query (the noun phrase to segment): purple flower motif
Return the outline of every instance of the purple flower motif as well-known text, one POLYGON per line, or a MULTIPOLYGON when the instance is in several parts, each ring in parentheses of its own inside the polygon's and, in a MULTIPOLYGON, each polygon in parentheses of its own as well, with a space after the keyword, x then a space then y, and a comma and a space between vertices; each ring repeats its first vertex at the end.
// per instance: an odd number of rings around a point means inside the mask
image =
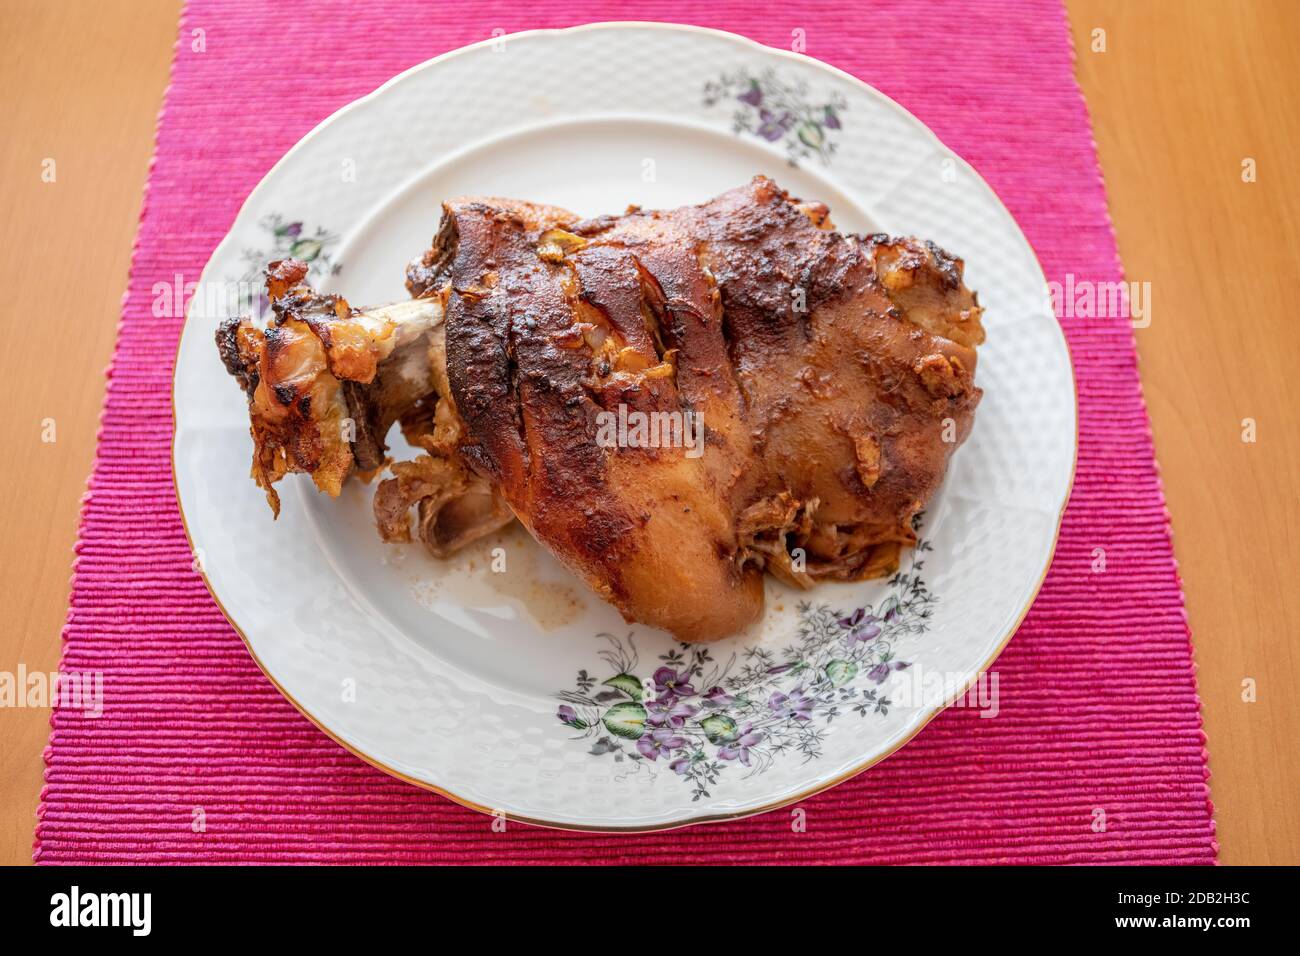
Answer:
POLYGON ((294 239, 298 238, 302 231, 303 223, 299 221, 288 224, 283 229, 283 234, 294 239))
POLYGON ((773 693, 768 702, 770 708, 778 717, 791 718, 802 721, 810 721, 814 700, 805 694, 802 687, 794 689, 789 695, 778 692, 773 693))
POLYGON ((664 694, 661 698, 646 702, 647 723, 654 727, 669 727, 677 730, 683 727, 686 720, 696 715, 701 710, 699 706, 689 704, 669 694, 664 694))
POLYGON ((746 767, 751 766, 750 749, 760 743, 764 738, 764 734, 754 732, 752 723, 746 723, 736 734, 733 740, 721 747, 718 752, 719 759, 730 760, 738 759, 746 767))
POLYGON ((826 128, 839 130, 841 127, 841 123, 832 107, 828 106, 825 109, 825 116, 823 124, 826 128))
POLYGON ((844 639, 846 644, 851 645, 860 642, 864 643, 874 639, 880 635, 881 630, 874 615, 866 615, 864 608, 859 608, 846 618, 840 618, 838 623, 848 631, 844 639))
POLYGON ((794 114, 789 111, 785 111, 779 115, 773 113, 765 109, 760 109, 760 118, 762 122, 756 134, 771 143, 782 138, 790 127, 794 120, 794 114))
POLYGON ((669 695, 674 695, 678 697, 689 697, 695 695, 695 690, 689 682, 690 677, 689 672, 678 673, 668 666, 664 666, 655 671, 653 677, 654 683, 661 699, 669 695))
POLYGON ((737 97, 738 100, 747 104, 753 107, 759 107, 763 99, 763 94, 757 82, 752 81, 749 90, 737 97))
POLYGON ((880 683, 884 681, 892 671, 904 670, 911 666, 910 662, 896 661, 890 662, 886 661, 878 664, 868 671, 867 676, 876 683, 880 683))
POLYGON ((712 708, 720 708, 728 706, 735 701, 735 697, 727 693, 719 686, 714 686, 707 691, 702 699, 705 706, 712 708))
POLYGON ((585 729, 588 725, 578 717, 574 708, 566 704, 559 707, 557 711, 557 717, 560 721, 568 726, 578 729, 585 729))
POLYGON ((897 598, 891 597, 885 601, 882 607, 881 618, 887 622, 892 622, 897 618, 901 610, 901 605, 897 598))
POLYGON ((786 672, 795 666, 795 662, 790 662, 788 663, 767 668, 766 673, 769 675, 777 675, 786 672))
POLYGON ((675 773, 679 775, 684 775, 687 773, 694 762, 694 755, 674 759, 669 765, 670 769, 675 773))
POLYGON ((637 742, 636 747, 643 757, 652 761, 656 761, 661 753, 667 755, 673 751, 686 746, 686 739, 675 734, 672 730, 661 728, 641 737, 637 742))

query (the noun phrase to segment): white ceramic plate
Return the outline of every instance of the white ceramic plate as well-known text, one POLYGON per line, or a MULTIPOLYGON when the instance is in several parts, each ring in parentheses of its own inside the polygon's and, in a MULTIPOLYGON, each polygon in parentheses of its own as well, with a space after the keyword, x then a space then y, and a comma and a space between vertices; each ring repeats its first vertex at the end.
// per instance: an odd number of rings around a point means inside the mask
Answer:
POLYGON ((989 666, 1023 618, 1045 575, 1072 478, 1076 441, 1075 395, 1068 353, 1034 255, 1010 215, 980 177, 903 108, 850 76, 812 60, 713 30, 657 24, 603 24, 566 30, 523 33, 467 47, 411 69, 323 122, 287 154, 255 189, 207 266, 189 312, 176 366, 174 468, 186 526, 212 592, 267 674, 296 706, 339 742, 386 771, 480 809, 553 826, 592 829, 650 829, 739 816, 789 803, 850 776, 896 750, 989 666), (622 620, 519 529, 488 540, 457 561, 438 562, 417 546, 384 546, 373 529, 369 487, 352 481, 338 501, 317 495, 304 477, 287 479, 278 523, 248 476, 251 449, 245 401, 218 361, 212 335, 241 279, 253 283, 266 260, 290 254, 310 260, 316 282, 360 305, 403 299, 403 264, 429 245, 443 198, 469 193, 515 196, 591 214, 700 202, 761 172, 799 196, 827 201, 840 230, 915 234, 965 258, 967 281, 987 308, 977 381, 986 390, 972 433, 923 519, 924 549, 905 556, 898 580, 822 586, 805 597, 769 581, 767 616, 746 635, 699 648, 622 620), (642 697, 646 679, 668 696, 671 708, 642 697))

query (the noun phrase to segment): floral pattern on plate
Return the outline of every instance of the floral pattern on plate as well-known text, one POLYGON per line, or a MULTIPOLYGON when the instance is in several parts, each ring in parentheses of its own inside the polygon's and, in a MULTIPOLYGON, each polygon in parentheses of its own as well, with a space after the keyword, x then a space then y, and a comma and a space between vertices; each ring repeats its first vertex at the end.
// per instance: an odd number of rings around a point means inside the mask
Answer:
POLYGON ((333 248, 341 238, 336 234, 318 226, 309 230, 301 220, 290 220, 277 213, 262 217, 257 225, 269 234, 270 248, 244 248, 240 257, 246 268, 240 280, 240 312, 251 312, 260 317, 270 307, 264 289, 264 270, 270 262, 288 258, 300 259, 308 264, 310 277, 315 280, 340 273, 342 266, 334 257, 333 248))
POLYGON ((797 165, 800 160, 818 156, 824 165, 829 165, 837 147, 835 136, 842 128, 842 115, 848 108, 847 100, 837 93, 823 99, 812 99, 808 83, 801 81, 786 81, 770 68, 755 72, 742 68, 705 83, 703 94, 704 105, 709 108, 724 103, 733 104, 732 129, 737 135, 750 134, 771 143, 783 143, 790 165, 797 165))
POLYGON ((650 677, 643 677, 633 636, 598 635, 610 645, 598 653, 611 675, 602 679, 586 669, 578 671, 574 690, 559 692, 558 721, 592 741, 590 755, 628 764, 635 770, 665 766, 691 786, 693 802, 711 796, 710 789, 727 773, 741 767, 747 776, 764 773, 782 755, 796 754, 805 762, 819 759, 829 724, 842 717, 886 716, 892 703, 880 687, 891 673, 908 668, 911 662, 897 657, 896 646, 901 638, 926 632, 936 600, 921 576, 930 542, 919 540, 906 567, 888 580, 890 591, 878 604, 841 612, 824 603, 799 603, 799 626, 793 641, 779 650, 753 645, 732 653, 724 663, 715 659, 709 645, 682 643, 661 655, 650 677))

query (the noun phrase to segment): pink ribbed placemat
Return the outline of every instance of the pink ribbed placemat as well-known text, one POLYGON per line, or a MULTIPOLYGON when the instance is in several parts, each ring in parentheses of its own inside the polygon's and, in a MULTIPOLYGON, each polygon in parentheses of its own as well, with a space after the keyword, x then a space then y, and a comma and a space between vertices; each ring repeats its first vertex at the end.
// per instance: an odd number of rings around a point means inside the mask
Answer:
POLYGON ((104 712, 97 720, 64 708, 54 713, 35 852, 37 862, 834 862, 1215 862, 1217 849, 1189 635, 1127 319, 1063 319, 1075 363, 1082 414, 1077 477, 1053 565, 1035 606, 999 661, 1001 714, 989 721, 970 709, 945 712, 903 750, 867 773, 805 802, 807 832, 793 832, 789 810, 736 822, 640 836, 577 835, 514 824, 497 834, 488 818, 375 771, 316 731, 262 676, 194 571, 175 501, 169 457, 171 376, 180 320, 152 316, 154 282, 195 281, 250 190, 281 155, 322 118, 405 68, 494 32, 650 17, 738 31, 773 46, 788 47, 793 29, 805 30, 808 54, 853 73, 902 103, 977 168, 1006 202, 1053 280, 1117 281, 1121 275, 1086 110, 1074 79, 1071 43, 1060 0, 784 2, 767 6, 735 0, 666 0, 648 8, 603 0, 534 0, 510 12, 492 2, 281 3, 193 1, 185 12, 144 204, 94 468, 83 512, 65 641, 64 670, 104 674, 104 712), (1093 549, 1106 548, 1107 573, 1092 573, 1093 549))

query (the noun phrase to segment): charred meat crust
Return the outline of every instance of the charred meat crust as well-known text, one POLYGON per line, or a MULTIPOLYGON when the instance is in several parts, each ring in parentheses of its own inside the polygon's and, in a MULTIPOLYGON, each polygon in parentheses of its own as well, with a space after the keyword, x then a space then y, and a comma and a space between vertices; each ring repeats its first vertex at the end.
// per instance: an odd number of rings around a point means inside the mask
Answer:
POLYGON ((254 450, 252 474, 277 515, 279 502, 274 486, 287 472, 308 473, 319 489, 335 496, 352 473, 368 476, 386 463, 384 435, 403 412, 433 391, 428 354, 429 329, 441 322, 442 300, 434 299, 365 311, 354 310, 340 296, 319 294, 306 284, 307 264, 294 259, 270 263, 265 280, 273 314, 271 324, 263 329, 246 317, 224 320, 216 331, 216 344, 226 370, 236 378, 248 399, 254 450))
POLYGON ((824 204, 795 200, 763 176, 751 182, 699 206, 582 220, 565 209, 485 196, 450 200, 430 250, 407 266, 409 303, 361 312, 306 285, 306 264, 288 260, 270 265, 266 282, 276 316, 269 329, 230 319, 215 332, 221 360, 248 396, 254 444, 253 475, 275 509, 274 483, 290 471, 308 472, 320 489, 335 495, 346 477, 392 467, 373 499, 377 524, 387 540, 411 540, 411 509, 419 538, 440 557, 518 517, 537 538, 630 620, 665 628, 685 640, 709 640, 742 630, 762 612, 764 571, 796 587, 889 574, 914 536, 914 519, 939 485, 951 453, 968 435, 981 392, 974 384, 976 352, 984 337, 978 300, 962 283, 963 263, 927 241, 835 233, 824 204), (608 439, 610 422, 637 415, 666 429, 673 440, 608 439), (395 420, 422 454, 411 462, 388 463, 384 438, 395 420))
MULTIPOLYGON (((961 283, 962 262, 927 242, 831 232, 825 206, 793 200, 768 179, 759 178, 702 206, 585 220, 554 208, 473 198, 447 202, 439 240, 421 266, 451 277, 447 330, 448 380, 466 429, 464 461, 496 487, 532 532, 630 618, 669 628, 687 639, 709 639, 744 627, 760 610, 762 569, 803 587, 825 577, 846 580, 889 573, 902 546, 913 541, 912 519, 937 487, 952 451, 967 434, 981 391, 974 386, 975 346, 983 339, 978 302, 961 283), (596 439, 601 414, 622 407, 632 412, 702 414, 708 455, 688 459, 680 450, 602 447, 596 439), (715 603, 709 615, 674 608, 695 598, 715 603)), ((418 295, 423 272, 410 285, 418 295)))

